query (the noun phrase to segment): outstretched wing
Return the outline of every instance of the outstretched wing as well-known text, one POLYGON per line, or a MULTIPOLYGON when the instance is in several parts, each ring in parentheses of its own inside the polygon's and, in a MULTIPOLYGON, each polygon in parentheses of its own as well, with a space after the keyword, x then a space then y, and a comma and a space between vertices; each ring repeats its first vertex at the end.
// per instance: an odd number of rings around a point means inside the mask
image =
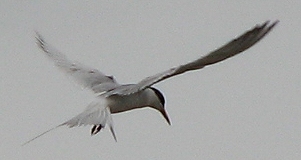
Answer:
POLYGON ((219 62, 236 55, 244 51, 249 48, 255 44, 268 34, 276 25, 278 21, 273 22, 271 25, 269 21, 267 21, 261 25, 257 25, 252 29, 246 32, 237 38, 229 42, 220 48, 213 51, 207 55, 189 63, 172 68, 163 72, 157 74, 153 76, 148 77, 144 79, 137 84, 123 88, 119 88, 111 91, 107 93, 108 95, 117 94, 122 95, 126 95, 134 93, 144 89, 154 84, 173 76, 181 74, 188 71, 200 69, 212 64, 219 62))
POLYGON ((119 85, 112 76, 107 76, 96 69, 91 68, 83 65, 77 62, 68 60, 65 55, 64 55, 57 50, 57 49, 45 42, 41 35, 37 32, 37 38, 36 36, 37 44, 55 64, 58 68, 72 77, 84 87, 91 88, 94 92, 98 93, 106 91, 116 87, 119 86, 119 85))
POLYGON ((110 110, 104 103, 104 100, 98 98, 92 102, 84 111, 73 118, 61 124, 42 133, 31 139, 23 144, 23 146, 44 135, 49 132, 62 126, 69 126, 70 128, 80 126, 92 125, 97 126, 101 126, 97 132, 91 131, 92 135, 96 134, 99 130, 107 125, 108 125, 113 136, 116 142, 117 140, 114 130, 113 122, 110 110))

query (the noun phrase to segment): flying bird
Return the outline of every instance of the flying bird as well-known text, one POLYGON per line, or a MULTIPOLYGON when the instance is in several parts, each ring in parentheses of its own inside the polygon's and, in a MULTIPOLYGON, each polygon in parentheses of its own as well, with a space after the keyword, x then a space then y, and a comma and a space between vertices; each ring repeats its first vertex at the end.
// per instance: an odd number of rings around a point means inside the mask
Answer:
POLYGON ((67 121, 36 136, 23 144, 24 145, 59 127, 64 126, 74 127, 79 126, 92 125, 91 131, 91 135, 95 135, 103 128, 107 125, 109 128, 115 141, 117 140, 114 130, 113 120, 111 114, 122 112, 138 108, 149 107, 159 111, 170 126, 171 122, 165 109, 165 99, 162 93, 157 89, 151 86, 157 83, 171 77, 190 71, 201 69, 209 65, 219 62, 236 55, 246 50, 255 44, 268 34, 277 24, 279 21, 270 22, 269 20, 264 23, 256 26, 230 42, 202 57, 189 63, 178 66, 146 78, 135 84, 119 84, 113 76, 108 76, 96 69, 84 65, 74 61, 70 61, 67 57, 52 46, 44 41, 43 37, 37 32, 36 38, 38 47, 42 49, 49 59, 51 59, 58 68, 73 78, 83 86, 92 90, 96 95, 95 99, 88 105, 84 111, 67 121))

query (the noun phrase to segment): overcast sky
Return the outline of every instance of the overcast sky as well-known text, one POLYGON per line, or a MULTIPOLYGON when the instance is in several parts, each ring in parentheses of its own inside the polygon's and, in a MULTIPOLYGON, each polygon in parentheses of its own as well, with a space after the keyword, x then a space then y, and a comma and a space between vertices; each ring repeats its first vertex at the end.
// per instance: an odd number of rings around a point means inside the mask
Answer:
POLYGON ((301 159, 301 153, 301 55, 300 51, 301 29, 300 7, 301 1, 297 0, 255 0, 249 1, 227 0, 198 0, 156 0, 148 1, 130 0, 66 1, 21 1, 1 0, 0 5, 0 53, 1 57, 0 100, 0 159, 42 159, 46 160, 61 159, 106 159, 115 160, 152 159, 163 160, 202 159, 206 160, 227 159, 257 159, 261 160, 272 159, 301 159), (82 111, 96 97, 88 90, 83 90, 71 80, 56 69, 35 44, 35 30, 43 35, 46 41, 53 45, 70 58, 96 68, 109 75, 114 75, 119 83, 135 83, 145 77, 200 57, 264 21, 281 20, 277 27, 259 43, 239 56, 201 70, 178 76, 155 85, 166 97, 166 107, 173 125, 169 126, 157 111, 150 109, 140 109, 113 115, 118 142, 116 143, 107 128, 92 138, 90 134, 90 127, 69 128, 63 127, 49 133, 24 147, 20 145, 40 133, 69 119, 82 111))

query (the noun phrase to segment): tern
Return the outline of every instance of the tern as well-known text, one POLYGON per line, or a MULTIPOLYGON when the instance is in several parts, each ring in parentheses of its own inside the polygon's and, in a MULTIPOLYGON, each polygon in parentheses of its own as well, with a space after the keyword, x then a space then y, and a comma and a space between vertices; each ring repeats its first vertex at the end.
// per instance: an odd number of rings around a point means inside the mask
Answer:
POLYGON ((113 122, 111 114, 122 112, 138 108, 149 107, 159 111, 170 126, 171 122, 165 109, 165 99, 162 93, 157 89, 151 86, 166 79, 186 72, 201 69, 209 65, 211 65, 236 55, 246 50, 255 44, 268 34, 277 24, 279 20, 273 22, 267 21, 260 25, 257 25, 243 34, 219 48, 200 58, 189 63, 178 66, 152 76, 147 77, 136 84, 119 84, 113 76, 106 75, 98 70, 89 67, 74 61, 67 59, 65 55, 49 44, 45 42, 41 35, 38 32, 36 38, 38 47, 51 59, 60 70, 73 78, 83 86, 92 90, 96 94, 96 98, 90 103, 84 111, 67 121, 36 136, 23 144, 24 145, 59 127, 64 126, 74 127, 79 126, 92 125, 91 135, 95 135, 103 128, 107 125, 109 128, 115 141, 117 140, 114 130, 113 122))

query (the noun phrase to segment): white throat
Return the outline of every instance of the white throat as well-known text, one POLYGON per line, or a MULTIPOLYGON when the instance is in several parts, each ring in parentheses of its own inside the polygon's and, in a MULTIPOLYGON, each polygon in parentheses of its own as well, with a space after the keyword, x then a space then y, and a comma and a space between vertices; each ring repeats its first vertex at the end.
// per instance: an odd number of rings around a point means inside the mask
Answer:
POLYGON ((110 107, 112 113, 116 113, 125 111, 137 108, 150 107, 154 108, 159 109, 159 107, 163 107, 161 104, 159 99, 153 90, 149 88, 146 89, 133 94, 120 96, 121 95, 113 95, 106 98, 108 106, 110 107))

